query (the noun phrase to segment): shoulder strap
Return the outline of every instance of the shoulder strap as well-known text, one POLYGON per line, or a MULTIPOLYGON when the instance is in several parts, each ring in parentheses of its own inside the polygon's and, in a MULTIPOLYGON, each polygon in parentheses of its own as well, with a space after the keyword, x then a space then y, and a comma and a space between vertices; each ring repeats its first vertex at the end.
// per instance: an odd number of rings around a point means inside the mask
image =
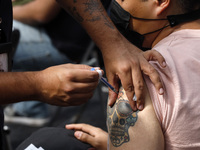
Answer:
POLYGON ((11 42, 12 27, 12 23, 13 19, 12 14, 13 13, 12 10, 12 4, 11 0, 0 0, 0 28, 3 35, 1 35, 6 37, 1 37, 6 39, 2 39, 3 41, 4 42, 11 42))
POLYGON ((12 61, 12 57, 11 53, 13 49, 12 46, 11 40, 12 36, 12 24, 13 18, 12 13, 12 4, 11 0, 0 0, 0 54, 5 53, 9 54, 8 55, 8 64, 10 69, 11 67, 12 61))

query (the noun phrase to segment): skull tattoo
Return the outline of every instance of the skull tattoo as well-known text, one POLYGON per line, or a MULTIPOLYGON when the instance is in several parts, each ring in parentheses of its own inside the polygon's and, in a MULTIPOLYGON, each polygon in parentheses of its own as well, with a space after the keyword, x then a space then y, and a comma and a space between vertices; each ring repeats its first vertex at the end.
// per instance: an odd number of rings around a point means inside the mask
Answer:
POLYGON ((136 122, 138 117, 137 112, 138 114, 138 111, 134 112, 129 104, 129 101, 123 98, 124 92, 121 91, 119 94, 118 99, 114 106, 111 108, 108 107, 107 116, 107 120, 108 130, 110 138, 110 140, 113 145, 113 146, 118 147, 122 145, 124 143, 128 142, 130 138, 129 135, 128 130, 130 126, 134 126, 136 122))

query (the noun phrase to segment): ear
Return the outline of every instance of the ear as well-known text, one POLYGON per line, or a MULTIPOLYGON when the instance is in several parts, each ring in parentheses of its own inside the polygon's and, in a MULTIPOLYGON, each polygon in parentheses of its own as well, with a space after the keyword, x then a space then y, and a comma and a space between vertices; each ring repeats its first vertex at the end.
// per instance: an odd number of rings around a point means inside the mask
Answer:
POLYGON ((169 5, 171 1, 172 0, 155 0, 156 6, 157 4, 157 9, 156 10, 157 16, 161 15, 168 7, 169 9, 169 5))

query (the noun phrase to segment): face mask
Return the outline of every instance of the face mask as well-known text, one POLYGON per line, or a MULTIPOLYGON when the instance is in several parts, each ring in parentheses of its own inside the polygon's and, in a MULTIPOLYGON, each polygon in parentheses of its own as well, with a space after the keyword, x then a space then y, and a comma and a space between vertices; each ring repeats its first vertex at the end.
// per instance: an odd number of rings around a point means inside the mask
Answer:
POLYGON ((150 48, 146 48, 142 47, 143 42, 144 40, 144 36, 149 34, 157 32, 169 26, 173 27, 181 23, 186 22, 192 21, 200 18, 200 9, 193 11, 189 13, 177 15, 171 15, 166 17, 168 18, 160 19, 152 19, 140 18, 132 16, 129 12, 126 11, 114 0, 111 7, 110 13, 110 17, 113 22, 117 28, 121 33, 121 34, 125 36, 125 38, 139 48, 143 50, 152 49, 150 48), (149 32, 142 35, 139 33, 135 31, 133 31, 129 29, 128 28, 130 20, 130 18, 132 18, 140 20, 146 20, 153 21, 164 20, 168 20, 169 24, 161 28, 154 31, 149 32))

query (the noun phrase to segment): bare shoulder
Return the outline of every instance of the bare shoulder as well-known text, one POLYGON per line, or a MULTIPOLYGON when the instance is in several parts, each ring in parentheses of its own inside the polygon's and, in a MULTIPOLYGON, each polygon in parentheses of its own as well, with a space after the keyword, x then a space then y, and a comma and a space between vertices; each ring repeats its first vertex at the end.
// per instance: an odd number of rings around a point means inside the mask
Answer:
POLYGON ((115 104, 112 108, 108 106, 107 113, 107 123, 109 135, 109 145, 110 149, 121 149, 119 150, 125 149, 127 150, 135 148, 141 150, 160 150, 164 149, 164 143, 163 134, 161 128, 154 111, 149 94, 148 93, 147 88, 146 90, 145 107, 143 111, 138 111, 134 112, 131 108, 129 104, 129 102, 126 96, 125 92, 121 87, 118 98, 115 104))

